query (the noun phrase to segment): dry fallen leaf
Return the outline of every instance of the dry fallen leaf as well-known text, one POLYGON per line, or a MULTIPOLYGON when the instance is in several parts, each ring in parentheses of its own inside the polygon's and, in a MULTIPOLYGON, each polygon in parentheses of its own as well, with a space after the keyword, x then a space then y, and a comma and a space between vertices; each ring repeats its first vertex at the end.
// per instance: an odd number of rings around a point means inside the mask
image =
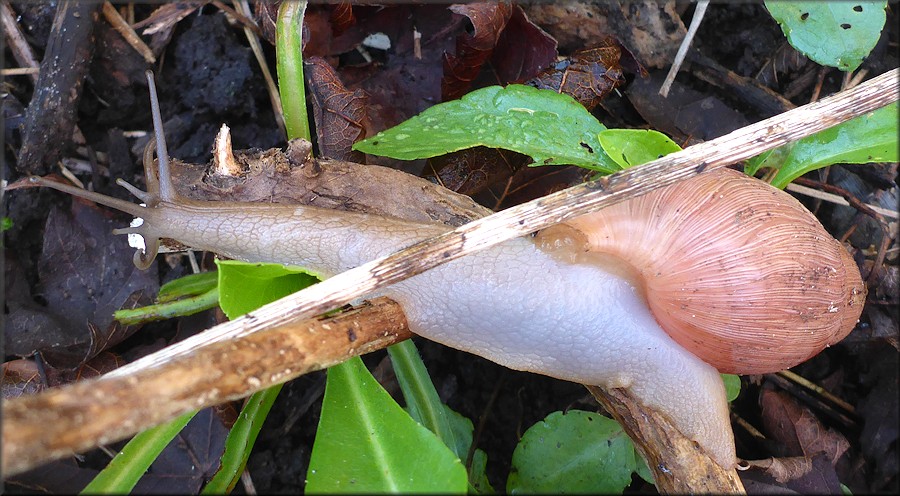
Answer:
POLYGON ((462 33, 457 38, 455 54, 444 54, 444 72, 441 87, 442 101, 454 100, 467 93, 472 83, 480 73, 482 66, 489 60, 501 34, 512 14, 511 3, 478 2, 467 4, 455 4, 449 8, 455 13, 466 16, 474 27, 472 33, 462 33))
POLYGON ((336 71, 321 57, 310 57, 304 63, 304 73, 313 107, 313 111, 320 157, 359 162, 363 161, 363 154, 352 150, 353 143, 368 136, 367 100, 365 93, 359 89, 350 91, 345 88, 336 71))

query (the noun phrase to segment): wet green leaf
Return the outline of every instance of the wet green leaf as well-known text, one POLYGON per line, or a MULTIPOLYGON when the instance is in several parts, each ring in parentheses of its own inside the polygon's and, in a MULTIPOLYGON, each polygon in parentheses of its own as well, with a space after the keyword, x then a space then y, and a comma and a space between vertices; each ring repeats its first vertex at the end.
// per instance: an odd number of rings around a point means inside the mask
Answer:
POLYGON ((632 442, 615 421, 595 413, 575 410, 564 412, 554 412, 527 430, 514 452, 511 471, 507 484, 508 493, 605 494, 621 494, 625 487, 631 484, 632 474, 638 470, 639 462, 632 442))
POLYGON ((727 401, 730 402, 734 401, 739 395, 741 388, 741 380, 739 376, 732 374, 721 374, 725 388, 727 401))
POLYGON ((385 492, 442 493, 465 493, 467 488, 466 470, 458 458, 430 431, 412 419, 373 378, 357 356, 342 364, 329 368, 323 407, 309 466, 306 491, 310 493, 381 493, 385 492))
POLYGON ((882 108, 776 149, 762 154, 749 160, 745 172, 752 175, 760 168, 770 168, 779 170, 772 181, 772 185, 782 189, 795 179, 806 173, 832 164, 845 163, 898 162, 898 106, 896 102, 882 108))
POLYGON ((878 1, 780 1, 766 0, 765 4, 773 18, 780 24, 785 35, 792 46, 817 63, 847 71, 855 70, 876 45, 885 23, 885 14, 886 0, 878 1))
POLYGON ((636 165, 640 165, 657 159, 670 153, 680 151, 682 148, 665 135, 657 131, 651 130, 629 129, 609 129, 599 133, 598 138, 601 145, 608 156, 624 169, 636 165))
POLYGON ((228 260, 217 260, 219 279, 219 304, 229 319, 233 319, 268 303, 298 291, 318 281, 316 277, 303 269, 288 267, 278 264, 252 264, 228 260))
POLYGON ((529 155, 537 165, 573 164, 610 174, 622 168, 602 152, 597 135, 606 128, 581 105, 569 96, 521 85, 511 85, 506 87, 493 86, 473 91, 460 99, 436 105, 400 124, 354 145, 354 150, 405 160, 427 158, 477 146, 483 146, 506 149, 529 155))

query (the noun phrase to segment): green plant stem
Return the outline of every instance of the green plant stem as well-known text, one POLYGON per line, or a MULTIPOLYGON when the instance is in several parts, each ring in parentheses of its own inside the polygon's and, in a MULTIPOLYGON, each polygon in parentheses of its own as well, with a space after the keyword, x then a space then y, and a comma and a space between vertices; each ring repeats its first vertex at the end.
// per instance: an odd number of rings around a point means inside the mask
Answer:
POLYGON ((465 460, 467 453, 457 453, 458 444, 446 415, 446 410, 440 399, 414 343, 408 340, 391 346, 387 349, 407 404, 407 409, 411 417, 437 435, 461 460, 465 460))
POLYGON ((82 490, 81 494, 121 494, 130 492, 161 452, 187 424, 196 415, 196 411, 181 416, 167 423, 145 431, 134 436, 107 466, 82 490))
POLYGON ((224 453, 221 459, 221 466, 217 473, 203 489, 201 494, 216 494, 231 493, 245 467, 255 441, 269 412, 283 385, 281 384, 253 394, 246 402, 237 420, 231 429, 226 440, 224 453))
POLYGON ((285 1, 281 3, 276 24, 276 62, 280 96, 283 109, 285 125, 288 139, 302 138, 307 140, 311 140, 306 104, 302 51, 302 27, 307 1, 285 1))
POLYGON ((117 310, 114 314, 114 318, 122 323, 127 325, 158 320, 163 320, 181 316, 191 315, 214 307, 218 304, 219 298, 218 286, 204 293, 196 296, 173 301, 132 309, 117 310))

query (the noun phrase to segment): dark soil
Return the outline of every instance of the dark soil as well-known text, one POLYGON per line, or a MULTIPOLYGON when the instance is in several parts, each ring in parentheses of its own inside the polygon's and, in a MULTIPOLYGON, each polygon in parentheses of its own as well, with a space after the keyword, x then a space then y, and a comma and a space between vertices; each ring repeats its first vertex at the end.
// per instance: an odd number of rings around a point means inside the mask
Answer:
MULTIPOLYGON (((285 141, 277 124, 262 74, 241 27, 210 3, 145 40, 154 49, 158 62, 150 67, 100 15, 94 26, 92 54, 78 100, 74 121, 86 142, 77 144, 70 138, 49 143, 85 183, 106 194, 127 198, 112 180, 119 176, 143 188, 140 155, 148 138, 131 132, 152 130, 144 69, 155 70, 170 155, 188 162, 205 163, 221 123, 230 125, 235 149, 284 147, 285 141)), ((762 430, 767 421, 759 406, 765 391, 788 391, 826 427, 846 438, 850 449, 823 469, 856 493, 898 492, 897 241, 881 244, 881 226, 856 210, 800 197, 837 239, 848 240, 869 284, 869 301, 858 328, 845 341, 793 370, 853 405, 851 414, 821 407, 821 401, 777 376, 744 378, 744 392, 733 406, 734 416, 762 430), (877 267, 879 248, 888 251, 877 267)), ((707 57, 723 69, 751 79, 775 65, 779 75, 768 88, 797 106, 840 90, 844 76, 835 69, 824 69, 789 52, 781 31, 760 2, 710 6, 693 45, 695 53, 676 80, 683 104, 649 101, 636 92, 639 84, 661 80, 669 66, 647 66, 651 76, 645 80, 625 67, 626 84, 606 97, 593 112, 608 127, 649 127, 663 130, 682 144, 710 138, 774 114, 771 106, 757 105, 736 88, 720 87, 697 75, 698 57, 707 57), (701 99, 714 109, 689 127, 672 116, 687 116, 701 99), (649 115, 670 116, 655 122, 649 115)), ((384 129, 440 101, 446 79, 441 54, 459 51, 459 38, 476 34, 468 19, 441 6, 354 6, 354 21, 346 26, 333 15, 338 6, 316 5, 309 7, 307 57, 318 55, 333 67, 346 89, 368 93, 368 133, 384 129), (357 50, 366 34, 384 32, 392 41, 391 48, 357 50), (413 27, 422 34, 422 59, 413 57, 413 27)), ((513 451, 522 433, 554 410, 600 409, 583 386, 510 370, 481 359, 418 338, 416 342, 443 401, 476 424, 477 446, 488 454, 488 476, 495 490, 504 491, 513 451)), ((5 361, 34 356, 33 350, 47 350, 47 335, 25 338, 28 328, 47 333, 84 325, 52 310, 51 244, 43 236, 52 228, 48 215, 76 216, 67 197, 45 191, 5 192, 2 207, 14 224, 4 232, 5 361)), ((325 372, 307 375, 286 384, 263 428, 247 467, 257 492, 302 492, 320 409, 325 372)), ((26 117, 36 84, 26 75, 4 80, 4 178, 11 183, 31 171, 56 172, 55 162, 40 164, 19 162, 26 117)), ((503 207, 542 195, 582 177, 580 170, 539 168, 521 170, 509 184, 504 176, 469 192, 489 208, 503 207)), ((861 200, 897 209, 896 163, 835 168, 811 177, 835 185, 861 200)), ((97 450, 84 458, 54 465, 57 478, 40 469, 6 483, 9 491, 75 492, 109 461, 97 450)), ((201 316, 154 324, 110 346, 109 352, 128 361, 215 323, 213 311, 201 316)), ((524 9, 536 23, 560 40, 559 56, 600 43, 598 38, 569 39, 560 34, 579 23, 585 32, 614 6, 571 3, 566 17, 554 25, 535 8, 524 9)), ((55 8, 43 4, 12 2, 19 26, 39 61, 49 49, 55 8)), ((896 3, 892 3, 882 40, 862 67, 872 77, 898 66, 896 3)), ((748 460, 794 454, 769 433, 764 442, 737 424, 738 455, 748 460)), ((149 272, 153 287, 191 272, 184 258, 168 257, 149 272)), ((399 393, 383 350, 364 359, 395 398, 399 393)), ((474 87, 514 81, 497 75, 498 60, 487 60, 476 72, 474 87)), ((77 364, 85 357, 84 341, 74 348, 54 349, 58 363, 77 364)), ((196 491, 201 481, 185 477, 184 485, 143 485, 136 490, 196 491)), ((523 27, 522 38, 498 42, 523 51, 542 38, 523 27)), ((89 290, 100 294, 118 279, 137 276, 124 269, 89 290)), ((749 490, 768 491, 772 480, 748 478, 749 490)), ((135 5, 134 20, 146 19, 157 5, 135 5)), ((674 4, 687 25, 695 7, 681 2, 674 4)), ((274 73, 274 46, 263 38, 264 54, 274 73)), ((127 219, 104 215, 104 229, 127 224, 127 219)), ((653 487, 636 478, 630 491, 653 491, 653 487)), ((619 32, 615 34, 641 63, 641 54, 619 32)), ((8 47, 2 68, 19 67, 8 47)), ((4 397, 20 385, 5 376, 4 397)), ((824 483, 804 487, 813 493, 835 487, 824 483)), ((107 241, 128 253, 120 236, 107 241)), ((374 162, 401 166, 394 161, 367 157, 374 162)), ((276 10, 261 8, 257 20, 276 10)))

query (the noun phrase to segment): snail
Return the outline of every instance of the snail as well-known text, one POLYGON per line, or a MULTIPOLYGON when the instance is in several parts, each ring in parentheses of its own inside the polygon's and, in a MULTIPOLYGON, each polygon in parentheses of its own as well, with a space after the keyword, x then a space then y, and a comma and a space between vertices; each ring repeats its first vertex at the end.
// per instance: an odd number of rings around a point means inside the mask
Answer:
MULTIPOLYGON (((797 200, 785 193, 735 171, 720 169, 546 229, 531 237, 517 238, 450 262, 386 288, 376 296, 388 296, 401 304, 412 332, 511 368, 608 388, 626 388, 647 406, 660 411, 724 467, 734 466, 736 457, 724 388, 718 371, 742 374, 772 372, 795 366, 851 332, 862 310, 865 294, 859 271, 846 251, 797 200)), ((450 229, 446 225, 297 205, 196 201, 179 197, 172 186, 153 78, 149 75, 158 161, 155 165, 151 151, 145 154, 148 192, 118 181, 147 205, 143 206, 36 177, 30 182, 72 194, 142 218, 144 225, 116 231, 142 235, 148 248, 135 254, 135 264, 145 269, 153 261, 161 237, 175 239, 189 246, 239 260, 303 266, 326 278, 450 229)))

